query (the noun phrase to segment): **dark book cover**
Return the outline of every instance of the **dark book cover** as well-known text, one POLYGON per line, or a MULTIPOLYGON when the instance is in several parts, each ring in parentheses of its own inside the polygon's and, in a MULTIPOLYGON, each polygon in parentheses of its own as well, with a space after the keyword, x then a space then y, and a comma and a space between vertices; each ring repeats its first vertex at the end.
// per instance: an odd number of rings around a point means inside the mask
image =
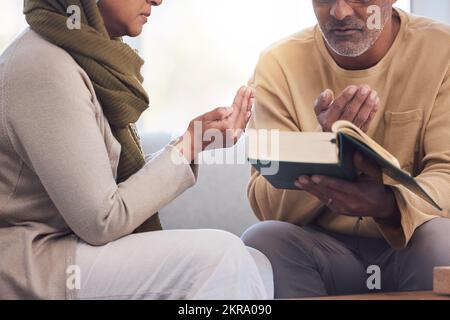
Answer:
POLYGON ((339 149, 339 162, 334 164, 306 163, 302 163, 278 161, 265 161, 262 159, 249 159, 249 161, 255 169, 259 171, 269 182, 273 186, 278 189, 294 190, 298 190, 294 183, 300 176, 307 175, 320 175, 333 177, 351 181, 356 180, 358 174, 355 169, 353 163, 354 153, 357 151, 367 158, 377 163, 386 175, 404 186, 428 202, 442 212, 442 209, 425 191, 410 174, 398 168, 382 157, 372 149, 354 138, 343 133, 338 133, 336 139, 330 141, 339 149), (272 172, 268 168, 279 168, 276 173, 272 172))

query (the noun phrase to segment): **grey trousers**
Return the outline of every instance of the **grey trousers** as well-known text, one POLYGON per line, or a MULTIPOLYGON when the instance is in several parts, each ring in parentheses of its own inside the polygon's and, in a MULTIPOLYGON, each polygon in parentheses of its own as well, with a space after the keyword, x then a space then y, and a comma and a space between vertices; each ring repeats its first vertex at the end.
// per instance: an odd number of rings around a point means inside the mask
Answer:
POLYGON ((292 224, 276 221, 261 222, 248 229, 242 237, 245 244, 262 252, 269 258, 274 272, 275 298, 295 298, 369 293, 432 290, 433 276, 433 270, 435 266, 450 266, 450 219, 442 218, 435 218, 417 229, 407 248, 400 251, 393 250, 384 239, 379 239, 355 237, 329 232, 318 226, 314 225, 302 228, 292 224), (370 266, 379 266, 381 285, 381 290, 369 288, 368 280, 372 274, 367 272, 370 266))

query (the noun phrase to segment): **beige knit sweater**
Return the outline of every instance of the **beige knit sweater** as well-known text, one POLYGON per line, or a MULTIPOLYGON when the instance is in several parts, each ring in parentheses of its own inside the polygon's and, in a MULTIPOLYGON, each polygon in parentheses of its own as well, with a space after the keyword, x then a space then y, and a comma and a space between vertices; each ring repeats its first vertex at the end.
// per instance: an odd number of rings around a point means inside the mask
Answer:
POLYGON ((302 226, 316 222, 326 229, 343 234, 371 237, 384 237, 395 249, 402 249, 407 246, 417 228, 435 217, 450 217, 450 27, 425 18, 412 16, 398 9, 401 28, 393 45, 385 57, 374 67, 364 70, 345 70, 338 66, 327 50, 320 30, 317 26, 295 34, 275 44, 263 53, 251 82, 256 88, 256 106, 251 126, 260 129, 279 129, 285 131, 315 131, 319 126, 313 108, 314 101, 324 89, 330 88, 338 95, 346 86, 367 84, 377 91, 381 99, 381 106, 369 130, 368 134, 398 158, 403 169, 413 174, 424 188, 445 210, 440 212, 405 188, 385 176, 385 184, 393 187, 401 215, 401 227, 392 226, 367 217, 358 222, 358 218, 345 216, 332 212, 313 196, 301 191, 276 190, 257 172, 253 169, 248 191, 249 201, 259 220, 282 220, 302 226))
POLYGON ((147 157, 147 164, 124 183, 116 184, 117 168, 121 147, 112 134, 107 121, 98 102, 91 82, 87 75, 65 51, 51 44, 32 31, 28 29, 0 56, 0 299, 32 298, 67 299, 76 298, 76 292, 66 288, 67 267, 76 264, 74 260, 77 237, 93 245, 102 245, 130 234, 148 218, 196 182, 196 173, 178 151, 170 145, 157 154, 147 157))

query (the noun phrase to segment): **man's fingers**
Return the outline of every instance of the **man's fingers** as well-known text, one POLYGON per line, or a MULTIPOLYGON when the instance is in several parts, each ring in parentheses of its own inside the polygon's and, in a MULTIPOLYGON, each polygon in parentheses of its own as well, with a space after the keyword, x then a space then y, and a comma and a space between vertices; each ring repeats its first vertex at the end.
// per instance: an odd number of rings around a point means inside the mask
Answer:
POLYGON ((340 118, 346 107, 354 97, 358 90, 357 86, 352 85, 352 86, 347 87, 334 101, 329 109, 328 114, 328 118, 334 120, 333 122, 337 121, 340 118))
POLYGON ((314 109, 317 116, 329 108, 334 99, 334 94, 332 90, 328 89, 323 92, 320 95, 317 99, 314 104, 314 109))
POLYGON ((372 112, 376 113, 378 111, 379 105, 379 100, 378 95, 376 91, 372 91, 371 93, 366 100, 358 113, 354 119, 353 122, 356 126, 362 129, 368 120, 372 112))
POLYGON ((357 170, 366 175, 378 181, 383 181, 382 171, 378 165, 364 158, 360 153, 356 152, 354 155, 354 164, 357 170))
POLYGON ((347 181, 340 179, 324 176, 314 175, 311 180, 314 184, 320 188, 325 188, 333 190, 342 193, 351 195, 355 195, 360 191, 358 187, 355 183, 347 181))
MULTIPOLYGON (((372 110, 368 118, 361 128, 363 131, 363 132, 367 133, 369 130, 371 124, 377 113, 379 107, 376 108, 378 109, 372 110)), ((379 106, 380 101, 378 97, 377 104, 379 106)))
POLYGON ((319 189, 314 187, 311 181, 311 177, 303 176, 298 179, 295 183, 295 184, 299 189, 304 191, 314 196, 322 202, 322 203, 327 204, 329 201, 329 197, 319 189))
POLYGON ((345 204, 349 201, 349 195, 343 193, 327 187, 325 186, 320 186, 313 182, 312 178, 308 177, 301 177, 297 180, 296 184, 299 188, 311 194, 317 198, 325 205, 335 212, 340 213, 344 213, 345 204))
POLYGON ((352 122, 353 122, 363 106, 371 94, 371 88, 365 85, 361 87, 360 87, 354 97, 351 101, 346 107, 340 119, 342 120, 346 120, 352 122))

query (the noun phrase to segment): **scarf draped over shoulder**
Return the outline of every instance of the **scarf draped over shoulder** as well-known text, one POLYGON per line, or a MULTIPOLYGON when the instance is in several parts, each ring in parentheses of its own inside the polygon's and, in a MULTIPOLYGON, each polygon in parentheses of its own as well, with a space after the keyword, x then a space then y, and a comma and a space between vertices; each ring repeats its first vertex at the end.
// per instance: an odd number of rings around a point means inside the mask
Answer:
MULTIPOLYGON (((123 42, 121 38, 110 38, 95 0, 24 0, 24 13, 27 21, 31 28, 45 39, 68 52, 87 74, 92 82, 98 99, 111 128, 113 134, 121 145, 121 151, 117 174, 117 183, 123 182, 145 165, 145 157, 135 125, 141 115, 149 106, 149 98, 142 85, 143 79, 141 71, 144 62, 134 50, 123 42), (79 28, 70 27, 73 12, 80 13, 79 28), (71 10, 76 7, 76 11, 71 10)), ((140 231, 161 230, 159 219, 156 213, 145 225, 140 231)))

